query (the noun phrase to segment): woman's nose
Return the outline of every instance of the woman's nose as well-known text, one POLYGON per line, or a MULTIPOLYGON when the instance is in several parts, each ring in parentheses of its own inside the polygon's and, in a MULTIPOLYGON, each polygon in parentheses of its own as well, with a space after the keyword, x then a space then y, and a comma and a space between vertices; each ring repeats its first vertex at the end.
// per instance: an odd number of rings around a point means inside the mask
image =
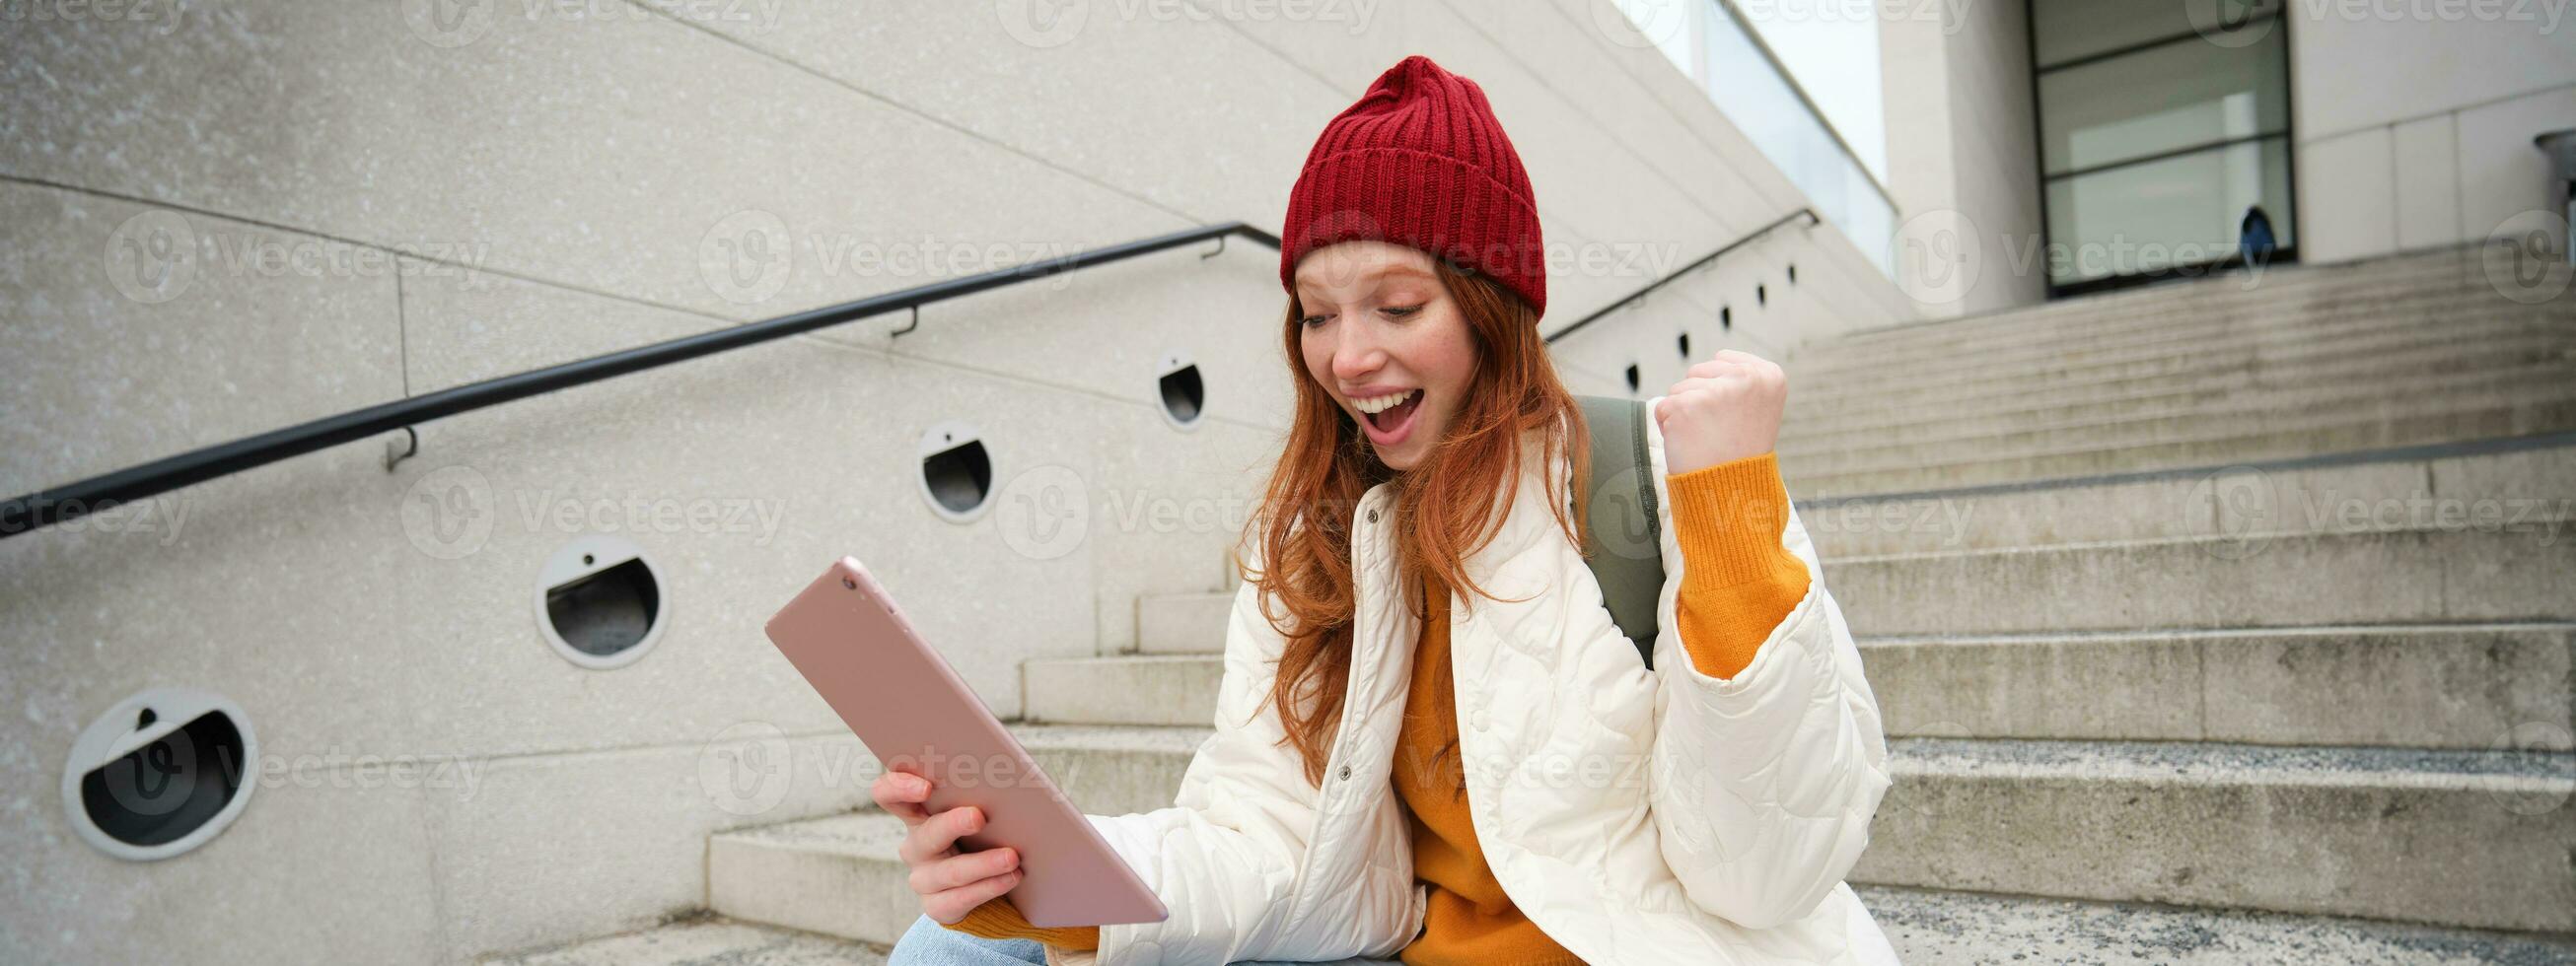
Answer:
POLYGON ((1335 336, 1337 342, 1333 349, 1333 370, 1335 377, 1345 382, 1357 382, 1362 377, 1382 367, 1384 354, 1365 325, 1343 325, 1338 327, 1335 336))

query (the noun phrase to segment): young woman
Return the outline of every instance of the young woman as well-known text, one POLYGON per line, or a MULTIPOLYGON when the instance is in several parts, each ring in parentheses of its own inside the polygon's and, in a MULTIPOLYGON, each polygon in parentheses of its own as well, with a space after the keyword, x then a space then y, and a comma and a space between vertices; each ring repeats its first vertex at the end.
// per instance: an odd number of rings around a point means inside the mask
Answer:
POLYGON ((1400 962, 1411 964, 1895 963, 1893 951, 1843 879, 1861 852, 1889 775, 1879 717, 1852 640, 1784 490, 1772 452, 1786 393, 1779 368, 1743 352, 1720 352, 1652 402, 1648 437, 1666 577, 1651 669, 1612 620, 1581 552, 1592 485, 1582 413, 1557 378, 1537 326, 1546 298, 1539 225, 1525 172, 1478 86, 1416 55, 1397 64, 1324 129, 1293 191, 1283 238, 1284 340, 1298 392, 1292 428, 1247 540, 1253 544, 1229 625, 1215 734, 1198 748, 1171 808, 1090 820, 1172 911, 1163 923, 1044 929, 1029 926, 1002 894, 1018 882, 1010 849, 958 854, 952 840, 978 826, 972 807, 925 814, 926 780, 890 771, 873 797, 913 826, 901 850, 926 913, 895 948, 892 964, 1400 962))

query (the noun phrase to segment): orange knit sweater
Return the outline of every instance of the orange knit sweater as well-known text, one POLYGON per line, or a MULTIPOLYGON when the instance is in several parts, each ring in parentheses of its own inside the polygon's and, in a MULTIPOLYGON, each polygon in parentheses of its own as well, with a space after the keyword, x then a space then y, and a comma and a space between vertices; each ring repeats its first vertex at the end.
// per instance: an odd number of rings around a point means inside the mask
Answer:
MULTIPOLYGON (((1392 783, 1408 814, 1417 877, 1429 890, 1424 930, 1399 953, 1407 966, 1528 966, 1581 965, 1579 960, 1547 936, 1519 911, 1491 873, 1476 839, 1463 791, 1463 771, 1457 756, 1446 587, 1424 586, 1428 614, 1416 654, 1392 783)), ((1780 543, 1789 503, 1773 454, 1769 453, 1666 477, 1685 567, 1676 607, 1682 641, 1696 669, 1713 677, 1730 678, 1750 664, 1760 645, 1806 594, 1810 577, 1803 563, 1780 543)), ((1029 938, 1067 949, 1096 949, 1098 927, 1039 928, 1029 925, 1004 896, 988 901, 947 927, 987 938, 1029 938)))

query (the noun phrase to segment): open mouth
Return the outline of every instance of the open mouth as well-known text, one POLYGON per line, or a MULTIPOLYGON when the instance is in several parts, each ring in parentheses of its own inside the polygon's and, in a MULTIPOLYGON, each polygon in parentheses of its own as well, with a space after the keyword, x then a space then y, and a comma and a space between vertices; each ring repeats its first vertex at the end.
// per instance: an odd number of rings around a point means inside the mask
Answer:
POLYGON ((1392 406, 1374 413, 1363 414, 1373 440, 1382 446, 1399 442, 1407 436, 1424 397, 1423 389, 1415 389, 1402 401, 1392 406))

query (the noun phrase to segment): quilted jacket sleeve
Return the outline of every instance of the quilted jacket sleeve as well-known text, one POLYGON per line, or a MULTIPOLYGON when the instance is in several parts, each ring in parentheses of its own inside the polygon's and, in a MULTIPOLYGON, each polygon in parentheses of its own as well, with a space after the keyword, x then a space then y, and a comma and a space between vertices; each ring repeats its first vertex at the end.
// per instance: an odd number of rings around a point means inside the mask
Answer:
MULTIPOLYGON (((1659 492, 1665 578, 1654 669, 1660 678, 1649 782, 1650 803, 1664 857, 1694 905, 1748 928, 1770 928, 1809 914, 1847 875, 1868 843, 1870 823, 1890 781, 1882 723, 1852 635, 1825 582, 1823 567, 1793 507, 1779 539, 1806 567, 1811 578, 1805 595, 1761 644, 1749 664, 1731 678, 1715 678, 1695 668, 1679 638, 1674 606, 1684 573, 1668 492, 1659 492)), ((1657 488, 1664 491, 1667 468, 1660 429, 1648 421, 1649 450, 1657 488)))
POLYGON ((1302 762, 1292 746, 1279 743, 1284 733, 1274 708, 1264 707, 1284 641, 1259 610, 1257 585, 1247 581, 1239 586, 1229 621, 1215 731, 1195 750, 1172 807, 1121 816, 1088 816, 1096 828, 1162 900, 1171 915, 1161 923, 1102 925, 1097 951, 1048 948, 1049 961, 1068 964, 1219 963, 1250 959, 1337 959, 1371 948, 1392 948, 1404 923, 1292 923, 1298 912, 1297 880, 1316 821, 1321 793, 1304 779, 1302 762))

